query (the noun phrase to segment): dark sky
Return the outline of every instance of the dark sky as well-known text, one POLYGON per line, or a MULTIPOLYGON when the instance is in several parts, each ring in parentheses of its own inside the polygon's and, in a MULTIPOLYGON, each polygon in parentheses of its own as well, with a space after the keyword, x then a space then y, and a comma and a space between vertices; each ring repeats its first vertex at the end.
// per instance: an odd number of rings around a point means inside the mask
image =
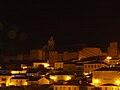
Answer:
POLYGON ((95 46, 105 47, 110 41, 116 41, 120 42, 120 17, 119 2, 117 5, 117 2, 105 1, 97 0, 93 2, 94 1, 79 0, 81 1, 61 1, 55 0, 57 1, 48 0, 50 1, 42 0, 26 0, 22 1, 14 0, 10 0, 7 2, 3 0, 4 1, 0 1, 0 41, 1 39, 0 44, 1 53, 5 53, 9 52, 13 53, 18 52, 22 50, 26 50, 32 48, 39 48, 43 45, 47 44, 47 41, 52 34, 55 39, 56 39, 56 45, 60 47, 61 46, 66 46, 70 47, 77 46, 81 46, 85 44, 87 44, 95 46))

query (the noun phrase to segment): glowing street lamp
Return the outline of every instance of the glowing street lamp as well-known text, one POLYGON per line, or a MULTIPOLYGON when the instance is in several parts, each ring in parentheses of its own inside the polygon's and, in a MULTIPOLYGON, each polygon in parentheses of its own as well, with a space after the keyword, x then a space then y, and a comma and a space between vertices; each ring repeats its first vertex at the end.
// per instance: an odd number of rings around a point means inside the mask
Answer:
POLYGON ((66 81, 71 80, 72 77, 70 76, 66 76, 65 79, 66 81))
POLYGON ((100 82, 99 79, 94 79, 93 82, 94 85, 97 86, 98 86, 100 82))
POLYGON ((116 80, 116 84, 119 85, 120 85, 120 80, 116 80))
POLYGON ((109 60, 113 58, 109 56, 108 55, 106 59, 107 59, 109 60))
POLYGON ((99 82, 98 78, 97 80, 96 78, 94 81, 95 84, 98 84, 99 82))

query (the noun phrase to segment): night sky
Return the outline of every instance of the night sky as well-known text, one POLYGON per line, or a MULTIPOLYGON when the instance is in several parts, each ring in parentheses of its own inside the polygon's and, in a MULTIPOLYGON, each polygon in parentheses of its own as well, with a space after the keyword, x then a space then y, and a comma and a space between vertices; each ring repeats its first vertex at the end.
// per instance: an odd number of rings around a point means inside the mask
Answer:
POLYGON ((22 1, 14 0, 10 0, 7 2, 3 0, 4 1, 0 1, 0 50, 2 54, 5 53, 15 54, 23 51, 28 50, 31 48, 40 48, 44 45, 47 44, 47 40, 49 39, 51 35, 55 38, 56 42, 56 46, 61 47, 71 47, 69 48, 77 47, 81 47, 87 45, 99 47, 106 47, 110 41, 115 41, 120 42, 120 14, 119 5, 117 3, 109 1, 105 1, 97 0, 93 2, 94 1, 87 1, 83 0, 77 1, 61 1, 55 0, 57 1, 48 0, 50 1, 40 0, 26 0, 22 1))

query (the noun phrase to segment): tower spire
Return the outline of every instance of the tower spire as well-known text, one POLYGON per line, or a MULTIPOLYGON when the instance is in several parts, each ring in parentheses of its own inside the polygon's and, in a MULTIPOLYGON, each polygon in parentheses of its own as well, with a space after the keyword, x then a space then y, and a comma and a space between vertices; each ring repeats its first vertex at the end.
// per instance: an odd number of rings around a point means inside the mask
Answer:
POLYGON ((55 45, 55 39, 54 41, 53 37, 52 35, 48 41, 48 47, 52 48, 53 49, 55 45))

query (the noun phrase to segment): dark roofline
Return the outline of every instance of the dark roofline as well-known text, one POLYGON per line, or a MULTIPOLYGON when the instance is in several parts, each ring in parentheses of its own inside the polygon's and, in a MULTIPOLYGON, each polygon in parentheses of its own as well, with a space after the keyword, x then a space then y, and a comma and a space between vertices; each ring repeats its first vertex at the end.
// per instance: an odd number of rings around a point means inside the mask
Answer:
POLYGON ((106 83, 108 84, 103 84, 100 86, 118 86, 114 84, 106 83))
POLYGON ((98 61, 95 61, 86 63, 84 64, 104 64, 109 65, 107 63, 98 61))
POLYGON ((94 71, 120 71, 120 68, 116 67, 105 67, 101 68, 94 71))
POLYGON ((28 77, 13 77, 10 79, 28 79, 28 77))
POLYGON ((93 85, 89 84, 78 84, 80 83, 76 84, 60 84, 57 83, 53 85, 63 85, 68 86, 66 85, 70 86, 68 85, 80 86, 91 86, 95 87, 93 85))
POLYGON ((31 78, 30 78, 26 81, 37 81, 42 78, 44 77, 33 77, 31 78))

